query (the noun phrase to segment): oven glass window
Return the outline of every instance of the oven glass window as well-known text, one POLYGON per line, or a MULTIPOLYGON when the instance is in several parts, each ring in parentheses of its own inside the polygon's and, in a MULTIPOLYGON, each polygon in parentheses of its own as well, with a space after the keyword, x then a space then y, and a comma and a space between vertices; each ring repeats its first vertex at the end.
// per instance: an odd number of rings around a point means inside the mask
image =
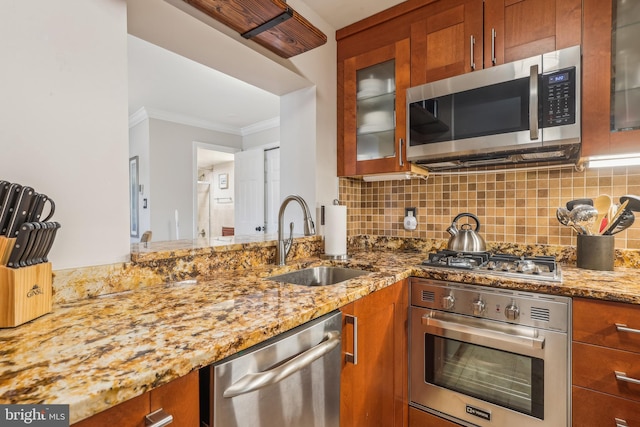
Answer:
POLYGON ((425 381, 436 385, 538 418, 544 419, 544 360, 459 341, 426 334, 425 339, 426 360, 425 373, 425 381))

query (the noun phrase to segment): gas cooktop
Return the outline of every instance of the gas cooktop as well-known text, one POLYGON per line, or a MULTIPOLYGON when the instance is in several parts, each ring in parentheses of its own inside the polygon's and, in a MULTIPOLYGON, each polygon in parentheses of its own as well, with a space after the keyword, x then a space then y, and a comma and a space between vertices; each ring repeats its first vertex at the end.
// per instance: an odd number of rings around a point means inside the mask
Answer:
POLYGON ((469 270, 509 277, 527 277, 532 279, 559 282, 561 281, 561 271, 553 256, 520 256, 508 254, 495 254, 488 252, 462 252, 447 250, 444 250, 429 254, 429 258, 420 264, 427 266, 469 270))

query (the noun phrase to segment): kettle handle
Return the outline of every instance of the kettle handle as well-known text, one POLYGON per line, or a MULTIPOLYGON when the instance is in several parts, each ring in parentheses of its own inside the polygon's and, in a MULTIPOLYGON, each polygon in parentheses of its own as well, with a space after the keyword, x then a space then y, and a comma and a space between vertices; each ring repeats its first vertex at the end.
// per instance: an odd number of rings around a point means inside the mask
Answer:
POLYGON ((480 222, 478 218, 478 217, 471 213, 460 213, 454 218, 453 223, 456 224, 459 219, 464 217, 468 217, 473 219, 475 221, 476 225, 475 231, 479 232, 480 230, 480 222))

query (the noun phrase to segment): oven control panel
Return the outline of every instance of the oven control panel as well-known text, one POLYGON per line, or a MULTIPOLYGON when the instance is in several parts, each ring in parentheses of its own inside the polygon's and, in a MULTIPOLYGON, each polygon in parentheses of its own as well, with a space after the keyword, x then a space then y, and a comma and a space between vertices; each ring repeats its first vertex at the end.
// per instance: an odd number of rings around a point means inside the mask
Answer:
POLYGON ((411 302, 412 306, 420 307, 521 325, 553 330, 568 331, 571 299, 566 297, 525 292, 452 282, 419 278, 411 278, 410 282, 411 302))

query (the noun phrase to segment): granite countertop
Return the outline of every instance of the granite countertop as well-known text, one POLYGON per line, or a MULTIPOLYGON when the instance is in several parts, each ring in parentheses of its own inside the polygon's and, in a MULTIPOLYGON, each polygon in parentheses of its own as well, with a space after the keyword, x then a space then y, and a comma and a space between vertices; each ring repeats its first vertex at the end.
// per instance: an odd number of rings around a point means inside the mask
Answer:
POLYGON ((17 328, 0 330, 0 403, 57 403, 70 405, 70 418, 73 423, 221 359, 347 304, 374 291, 390 285, 411 275, 530 291, 640 304, 640 286, 637 282, 637 269, 618 268, 613 272, 599 272, 563 266, 562 284, 508 279, 487 275, 479 276, 454 270, 443 271, 418 266, 425 254, 414 252, 362 252, 354 253, 346 266, 368 270, 372 273, 333 286, 309 287, 279 283, 263 279, 268 276, 313 265, 331 264, 316 257, 296 261, 285 267, 267 266, 253 267, 242 272, 225 272, 206 279, 190 280, 149 287, 55 306, 53 312, 17 328))

